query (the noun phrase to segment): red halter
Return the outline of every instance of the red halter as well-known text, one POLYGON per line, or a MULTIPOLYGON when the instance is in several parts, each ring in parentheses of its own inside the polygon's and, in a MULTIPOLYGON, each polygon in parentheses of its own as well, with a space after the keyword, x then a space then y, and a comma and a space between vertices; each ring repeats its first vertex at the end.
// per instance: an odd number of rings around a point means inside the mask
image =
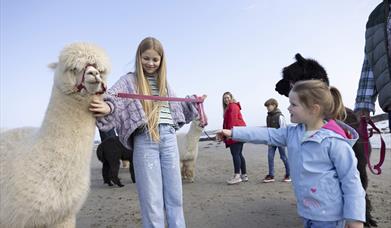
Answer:
MULTIPOLYGON (((79 83, 76 84, 75 87, 77 90, 77 92, 79 92, 83 89, 87 90, 84 84, 85 80, 85 74, 88 67, 91 66, 95 68, 96 68, 96 65, 92 64, 87 64, 84 69, 83 72, 82 76, 79 83)), ((106 86, 102 81, 101 87, 102 85, 102 90, 97 92, 96 91, 96 95, 98 95, 103 94, 106 90, 106 86)))

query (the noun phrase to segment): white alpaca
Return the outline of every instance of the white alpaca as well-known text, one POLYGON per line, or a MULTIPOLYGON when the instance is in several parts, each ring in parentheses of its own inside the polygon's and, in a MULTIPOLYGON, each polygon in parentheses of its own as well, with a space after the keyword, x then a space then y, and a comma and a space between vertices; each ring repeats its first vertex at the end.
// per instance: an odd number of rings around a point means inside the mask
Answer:
MULTIPOLYGON (((84 43, 75 43, 64 48, 60 54, 58 63, 49 65, 55 70, 51 96, 41 128, 22 128, 10 130, 1 134, 0 149, 0 227, 75 227, 76 215, 82 206, 88 194, 90 178, 90 164, 95 126, 95 119, 88 109, 92 96, 105 88, 106 76, 111 67, 104 51, 95 45, 84 43)), ((26 115, 31 110, 26 110, 26 115)))
POLYGON ((195 166, 198 154, 198 145, 201 134, 204 128, 200 126, 200 120, 193 120, 191 123, 190 128, 187 133, 178 133, 177 136, 178 146, 180 157, 181 169, 182 179, 187 182, 194 182, 195 172, 195 166))

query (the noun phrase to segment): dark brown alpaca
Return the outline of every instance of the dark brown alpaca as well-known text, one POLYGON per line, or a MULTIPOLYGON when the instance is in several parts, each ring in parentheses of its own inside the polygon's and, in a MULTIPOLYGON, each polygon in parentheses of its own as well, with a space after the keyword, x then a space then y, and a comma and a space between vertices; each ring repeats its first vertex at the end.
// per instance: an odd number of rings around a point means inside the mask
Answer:
MULTIPOLYGON (((316 79, 321 80, 328 84, 329 84, 329 80, 326 72, 322 66, 316 61, 312 59, 307 59, 303 58, 299 53, 295 55, 296 62, 288 66, 283 68, 282 74, 283 78, 276 85, 276 91, 282 95, 288 96, 289 92, 292 87, 292 85, 298 81, 316 79)), ((362 185, 365 191, 366 191, 368 184, 368 178, 366 168, 367 163, 366 159, 364 155, 364 149, 361 137, 353 147, 354 152, 358 161, 357 168, 360 173, 360 177, 362 185)), ((372 209, 371 202, 366 194, 366 221, 365 226, 372 226, 377 227, 377 222, 373 218, 371 214, 372 209)), ((358 129, 359 121, 351 109, 346 108, 347 113, 347 117, 344 122, 352 127, 357 130, 358 129)))

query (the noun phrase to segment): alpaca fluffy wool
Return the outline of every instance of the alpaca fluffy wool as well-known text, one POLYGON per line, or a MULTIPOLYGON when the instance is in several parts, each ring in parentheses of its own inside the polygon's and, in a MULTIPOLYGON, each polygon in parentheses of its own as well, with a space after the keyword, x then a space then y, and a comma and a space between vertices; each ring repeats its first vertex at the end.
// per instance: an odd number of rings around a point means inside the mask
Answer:
POLYGON ((55 68, 55 78, 51 96, 41 128, 22 128, 10 130, 1 134, 0 149, 0 227, 75 227, 76 215, 82 206, 88 194, 90 178, 90 164, 95 128, 95 119, 88 109, 92 96, 96 91, 90 91, 84 90, 77 94, 73 88, 87 64, 95 64, 105 82, 110 66, 104 51, 95 45, 84 43, 77 43, 68 46, 61 52, 59 63, 50 65, 55 68))
POLYGON ((182 179, 188 182, 194 182, 195 172, 195 167, 198 154, 198 145, 201 134, 204 128, 200 127, 200 120, 193 120, 190 126, 189 131, 185 134, 177 134, 178 147, 180 156, 181 169, 182 179))

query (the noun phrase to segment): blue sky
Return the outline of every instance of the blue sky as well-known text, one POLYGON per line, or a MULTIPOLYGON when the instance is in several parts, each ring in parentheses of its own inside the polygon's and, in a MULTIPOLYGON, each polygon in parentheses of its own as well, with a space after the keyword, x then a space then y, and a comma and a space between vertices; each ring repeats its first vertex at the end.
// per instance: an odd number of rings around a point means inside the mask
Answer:
MULTIPOLYGON (((222 124, 222 94, 226 91, 231 91, 242 106, 244 118, 249 125, 265 125, 266 110, 262 103, 269 98, 274 97, 280 102, 280 108, 288 119, 288 99, 274 91, 275 84, 281 77, 281 69, 293 62, 294 55, 299 52, 305 57, 310 57, 319 61, 327 70, 331 84, 340 89, 346 106, 353 107, 363 59, 365 24, 369 14, 380 1, 366 0, 316 0, 275 1, 255 0, 230 1, 224 0, 176 1, 113 1, 91 0, 79 1, 1 0, 0 69, 0 124, 2 128, 11 128, 24 126, 40 126, 51 92, 53 73, 46 67, 49 63, 57 61, 59 52, 65 45, 77 41, 93 42, 105 48, 112 62, 112 70, 108 83, 110 87, 121 75, 133 70, 135 52, 138 44, 145 36, 154 36, 162 42, 167 56, 168 79, 178 96, 183 97, 189 94, 208 95, 205 106, 209 121, 208 129, 219 129, 222 124)), ((377 106, 377 114, 382 112, 377 106)))

